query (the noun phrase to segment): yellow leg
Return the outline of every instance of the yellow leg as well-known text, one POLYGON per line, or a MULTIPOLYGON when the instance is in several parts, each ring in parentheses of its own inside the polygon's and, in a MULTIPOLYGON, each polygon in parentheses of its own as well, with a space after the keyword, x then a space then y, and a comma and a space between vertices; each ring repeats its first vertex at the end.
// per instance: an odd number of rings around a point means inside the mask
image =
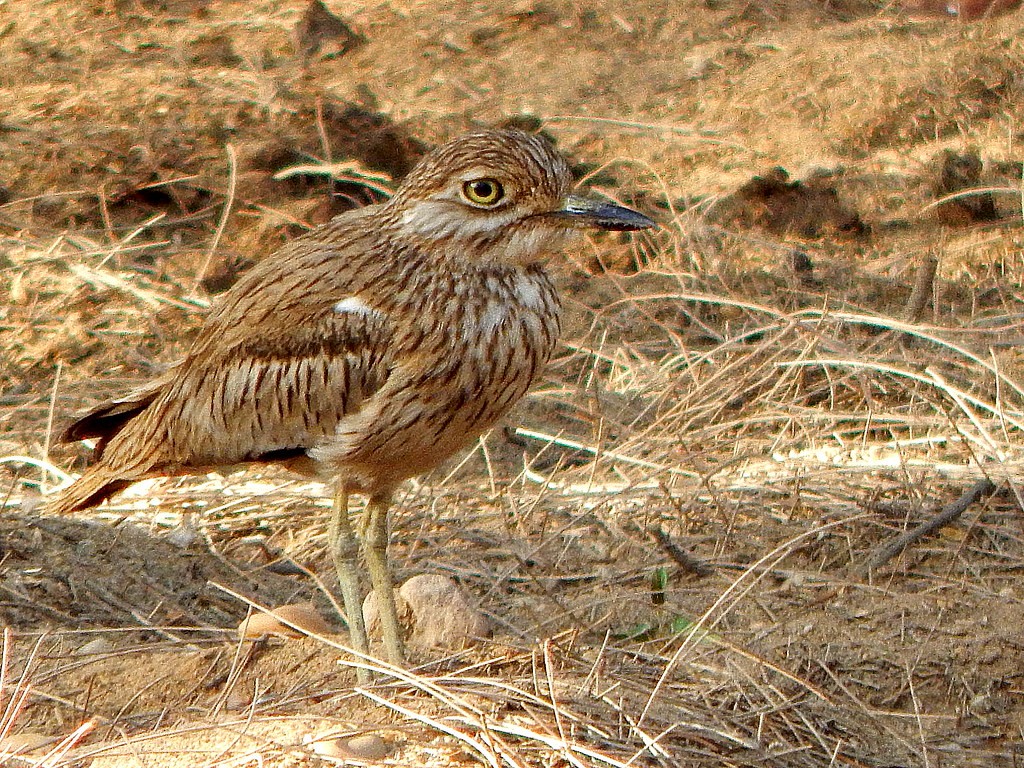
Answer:
POLYGON ((383 494, 370 497, 362 525, 362 540, 365 558, 377 604, 385 648, 389 662, 400 666, 404 665, 404 645, 398 620, 394 595, 394 588, 387 558, 387 548, 389 537, 387 521, 387 512, 390 505, 390 495, 383 494))
MULTIPOLYGON (((357 652, 368 654, 368 645, 362 610, 362 600, 358 565, 359 545, 349 517, 347 488, 343 484, 339 484, 335 495, 333 508, 328 531, 329 545, 339 581, 348 621, 351 645, 357 652)), ((357 679, 362 685, 371 681, 369 670, 357 668, 357 679)))

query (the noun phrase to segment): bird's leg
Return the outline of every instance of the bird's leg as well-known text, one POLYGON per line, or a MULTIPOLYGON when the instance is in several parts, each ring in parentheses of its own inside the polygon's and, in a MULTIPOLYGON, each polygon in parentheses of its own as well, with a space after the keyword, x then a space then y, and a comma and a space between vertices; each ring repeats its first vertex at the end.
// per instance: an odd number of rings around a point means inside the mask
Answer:
MULTIPOLYGON (((348 491, 343 483, 339 483, 335 495, 328 533, 330 549, 338 577, 348 621, 351 645, 359 653, 368 654, 368 644, 362 610, 362 601, 358 565, 359 545, 349 516, 348 501, 348 491)), ((357 680, 364 684, 370 681, 369 670, 357 667, 357 680)))
POLYGON ((404 646, 397 614, 393 583, 387 557, 387 548, 389 537, 387 518, 387 512, 391 502, 390 494, 379 494, 370 497, 365 512, 365 517, 362 524, 362 540, 365 557, 378 610, 386 653, 390 662, 399 666, 404 665, 404 646))

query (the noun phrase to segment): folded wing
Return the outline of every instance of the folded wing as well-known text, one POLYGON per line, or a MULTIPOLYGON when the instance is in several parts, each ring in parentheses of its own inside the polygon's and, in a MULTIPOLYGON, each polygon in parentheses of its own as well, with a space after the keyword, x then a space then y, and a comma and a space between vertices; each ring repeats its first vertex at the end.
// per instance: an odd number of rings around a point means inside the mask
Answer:
POLYGON ((97 439, 95 463, 51 505, 55 512, 64 513, 90 506, 137 480, 156 475, 182 474, 205 468, 251 461, 278 461, 300 456, 334 431, 340 421, 359 410, 364 400, 383 385, 389 373, 388 342, 391 333, 388 319, 379 312, 336 311, 337 303, 303 308, 303 316, 294 315, 270 324, 227 323, 225 317, 213 317, 189 355, 159 378, 121 398, 100 405, 79 418, 59 436, 62 441, 97 439))

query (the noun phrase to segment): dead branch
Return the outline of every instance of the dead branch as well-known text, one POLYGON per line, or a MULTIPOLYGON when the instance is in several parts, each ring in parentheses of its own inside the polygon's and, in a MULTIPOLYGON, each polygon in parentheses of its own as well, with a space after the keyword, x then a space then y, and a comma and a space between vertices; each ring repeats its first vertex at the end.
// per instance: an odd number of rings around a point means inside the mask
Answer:
POLYGON ((956 520, 972 504, 994 492, 997 488, 988 478, 980 480, 953 502, 947 505, 936 515, 912 529, 902 534, 878 549, 859 570, 860 575, 864 575, 880 567, 902 552, 912 543, 956 520))

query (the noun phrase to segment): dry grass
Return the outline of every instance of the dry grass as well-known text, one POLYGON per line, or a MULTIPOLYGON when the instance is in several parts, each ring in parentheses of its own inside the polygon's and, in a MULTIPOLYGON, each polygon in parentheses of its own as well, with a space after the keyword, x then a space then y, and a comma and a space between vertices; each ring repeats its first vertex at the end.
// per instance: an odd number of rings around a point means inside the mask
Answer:
MULTIPOLYGON (((652 264, 637 277, 595 277, 593 292, 575 292, 578 335, 520 416, 526 463, 519 464, 505 439, 493 435, 466 465, 413 490, 398 519, 397 562, 403 571, 437 570, 457 574, 499 621, 501 642, 432 663, 415 673, 389 669, 382 685, 353 691, 336 679, 350 663, 335 640, 319 641, 344 666, 322 678, 296 674, 295 688, 252 699, 250 712, 231 714, 205 703, 192 718, 168 709, 174 724, 126 718, 130 708, 88 721, 108 735, 84 747, 75 728, 41 765, 107 764, 137 753, 177 752, 212 765, 239 765, 258 758, 285 766, 309 759, 308 739, 328 712, 357 696, 392 713, 384 732, 401 745, 403 760, 448 761, 461 752, 492 766, 680 764, 792 765, 916 763, 950 749, 951 728, 970 712, 978 680, 937 684, 933 674, 955 633, 927 651, 910 642, 882 648, 894 603, 924 601, 915 609, 902 606, 902 623, 935 636, 969 617, 945 607, 967 598, 999 626, 1020 614, 1014 590, 1022 552, 1012 512, 1017 507, 1024 391, 1016 376, 1016 313, 947 316, 944 323, 916 324, 823 298, 820 305, 788 310, 770 299, 742 300, 725 295, 716 281, 652 264), (964 529, 913 544, 900 560, 863 579, 858 575, 873 552, 979 477, 988 477, 1003 490, 969 515, 964 529), (677 552, 682 547, 706 561, 713 576, 695 582, 677 552), (834 604, 857 618, 846 630, 818 606, 834 604), (892 700, 894 682, 912 695, 892 700), (952 694, 967 708, 943 708, 952 694)), ((103 334, 136 336, 154 310, 172 308, 174 321, 194 325, 200 313, 184 285, 116 267, 117 253, 62 242, 45 245, 22 238, 12 254, 45 301, 31 304, 37 323, 17 323, 10 349, 96 343, 97 325, 68 334, 64 296, 101 293, 103 334)), ((214 478, 141 489, 109 508, 104 518, 146 517, 155 492, 164 510, 202 507, 214 550, 238 551, 239 533, 267 531, 270 546, 303 563, 320 558, 322 530, 295 512, 308 507, 309 484, 250 483, 214 478)), ((65 631, 50 652, 22 657, 23 643, 54 640, 20 632, 5 641, 22 681, 59 679, 77 639, 65 631)), ((118 655, 180 659, 224 643, 150 621, 145 624, 172 643, 119 645, 118 655)), ((20 422, 33 429, 83 396, 58 382, 5 413, 9 433, 20 422)), ((53 487, 64 475, 37 458, 22 479, 53 487)), ((25 709, 27 681, 7 688, 8 728, 25 709)), ((648 252, 685 253, 684 234, 669 230, 648 252)), ((265 671, 270 689, 284 683, 280 668, 265 671)))
POLYGON ((1024 738, 1020 513, 1024 392, 1020 324, 1024 309, 1020 178, 1005 169, 961 193, 935 193, 935 153, 976 148, 990 168, 1019 159, 1021 22, 1013 16, 971 25, 916 24, 867 5, 825 12, 807 3, 692 5, 594 3, 586 19, 570 7, 352 6, 351 19, 370 43, 342 59, 296 61, 289 36, 302 4, 213 2, 205 15, 115 3, 117 16, 94 16, 86 3, 60 0, 51 16, 62 37, 16 6, 18 40, 0 82, 5 128, 24 151, 0 156, 0 181, 15 193, 0 213, 0 469, 8 479, 0 527, 0 736, 34 733, 52 738, 30 757, 0 754, 11 765, 317 765, 312 742, 329 732, 382 734, 393 749, 386 764, 525 766, 984 766, 1019 762, 1024 738), (589 165, 587 179, 607 194, 657 210, 666 228, 652 237, 597 240, 561 273, 568 309, 566 343, 541 388, 459 465, 410 486, 395 517, 394 559, 399 573, 447 572, 467 587, 498 626, 496 637, 460 653, 424 652, 415 671, 384 668, 380 684, 356 689, 344 636, 238 645, 231 631, 249 608, 311 599, 331 617, 320 486, 267 470, 144 484, 85 521, 39 517, 38 494, 68 481, 85 452, 51 446, 48 435, 70 413, 147 377, 185 350, 209 303, 199 278, 232 266, 235 255, 261 257, 301 224, 323 218, 322 189, 304 181, 332 166, 383 193, 389 174, 335 143, 340 102, 368 103, 367 87, 380 110, 426 141, 527 110, 552 117, 546 128, 589 165), (842 199, 871 226, 871 236, 810 240, 738 225, 719 214, 738 184, 773 165, 826 168, 842 199), (1012 212, 998 222, 958 229, 935 222, 939 199, 979 194, 994 187, 1012 212), (997 488, 882 563, 881 552, 985 478, 997 488), (201 509, 203 545, 183 552, 160 530, 201 509), (581 71, 601 72, 601 87, 578 84, 581 71), (189 59, 188 49, 203 38, 208 59, 189 59))

